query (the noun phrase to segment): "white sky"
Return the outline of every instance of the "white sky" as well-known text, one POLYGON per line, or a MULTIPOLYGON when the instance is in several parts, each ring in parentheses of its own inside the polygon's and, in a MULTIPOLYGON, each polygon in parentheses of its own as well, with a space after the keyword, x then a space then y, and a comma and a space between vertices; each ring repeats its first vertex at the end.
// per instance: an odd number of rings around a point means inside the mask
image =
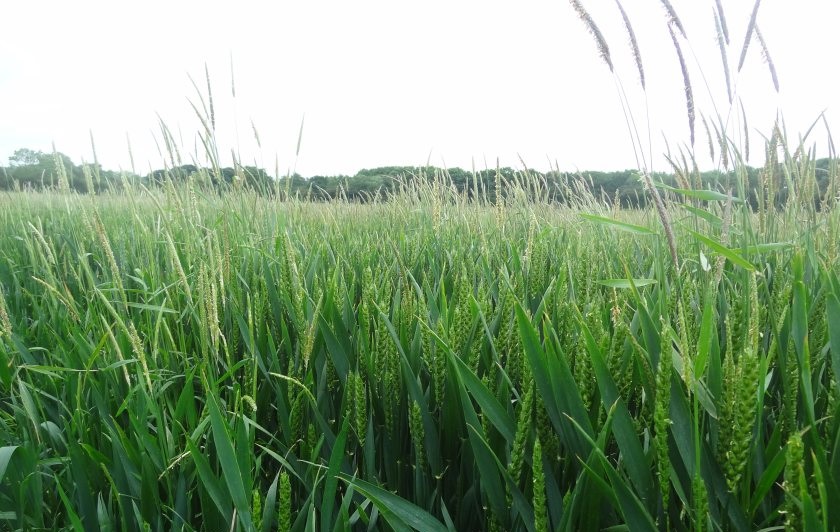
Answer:
MULTIPOLYGON (((425 164, 483 168, 496 163, 520 168, 519 155, 530 166, 544 171, 556 164, 562 170, 632 168, 636 163, 614 79, 598 56, 594 43, 566 0, 474 1, 435 0, 420 2, 374 1, 225 2, 205 1, 29 1, 0 3, 0 164, 19 146, 50 151, 52 142, 76 162, 93 160, 89 131, 93 133, 100 162, 108 169, 130 168, 126 136, 130 139, 138 173, 164 166, 155 139, 161 139, 158 114, 181 141, 185 162, 203 152, 196 135, 201 127, 187 100, 198 101, 188 75, 206 92, 204 67, 207 63, 212 83, 220 150, 223 155, 236 149, 244 163, 255 163, 274 171, 276 156, 282 174, 295 165, 301 175, 352 173, 375 166, 425 164), (294 155, 302 115, 306 114, 300 157, 294 155), (231 57, 237 97, 231 95, 231 57), (250 121, 258 131, 262 148, 257 147, 250 121)), ((836 22, 840 19, 840 3, 833 0, 764 1, 757 18, 779 74, 781 91, 777 96, 754 39, 736 89, 744 102, 751 130, 752 165, 761 163, 758 131, 768 135, 778 108, 783 114, 793 141, 827 108, 829 123, 838 113, 836 22)), ((639 41, 647 78, 654 155, 664 152, 663 133, 673 149, 688 139, 682 78, 659 0, 623 0, 639 41)), ((699 112, 715 113, 699 64, 723 116, 729 115, 712 14, 713 0, 672 0, 686 28, 692 48, 685 47, 699 112)), ((583 0, 610 44, 613 60, 637 119, 643 119, 645 107, 619 13, 612 0, 583 0)), ((730 64, 736 66, 753 0, 723 0, 731 35, 730 64)), ((702 167, 709 167, 706 137, 697 113, 697 149, 702 167)), ((821 125, 812 136, 821 155, 828 151, 821 125)), ((666 169, 661 157, 655 158, 654 170, 666 169)))

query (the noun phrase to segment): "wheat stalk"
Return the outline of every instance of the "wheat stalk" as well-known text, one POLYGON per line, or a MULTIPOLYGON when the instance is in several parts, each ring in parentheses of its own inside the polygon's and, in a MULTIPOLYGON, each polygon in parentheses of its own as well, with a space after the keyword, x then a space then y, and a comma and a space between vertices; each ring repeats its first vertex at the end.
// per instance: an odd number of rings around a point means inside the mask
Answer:
POLYGON ((205 76, 207 88, 208 95, 209 109, 209 116, 211 127, 214 133, 216 128, 215 116, 215 112, 212 93, 212 88, 209 73, 208 65, 205 62, 205 76))
POLYGON ((744 158, 745 162, 749 163, 750 154, 749 131, 746 113, 745 108, 742 101, 740 101, 740 106, 742 114, 743 130, 744 138, 743 142, 744 152, 744 158))
POLYGON ((709 147, 710 160, 714 161, 715 157, 715 153, 714 144, 710 129, 707 122, 705 115, 701 113, 701 120, 707 137, 708 149, 709 147))
POLYGON ((12 334, 12 325, 10 319, 2 285, 0 285, 0 338, 5 337, 11 338, 12 334))

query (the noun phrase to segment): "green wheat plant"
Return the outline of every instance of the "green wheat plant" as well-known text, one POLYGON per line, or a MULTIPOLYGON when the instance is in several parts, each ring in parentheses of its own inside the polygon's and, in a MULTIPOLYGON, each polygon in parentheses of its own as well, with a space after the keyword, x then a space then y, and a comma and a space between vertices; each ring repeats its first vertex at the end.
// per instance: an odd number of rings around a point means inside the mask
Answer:
MULTIPOLYGON (((840 415, 840 215, 836 206, 837 164, 826 177, 816 175, 813 149, 787 135, 781 122, 767 138, 760 187, 748 187, 745 155, 725 121, 698 114, 724 178, 712 187, 700 184, 689 164, 674 164, 676 187, 654 181, 645 162, 638 170, 654 200, 644 207, 626 210, 588 185, 585 175, 565 182, 565 202, 555 202, 547 184, 525 169, 509 180, 496 171, 494 189, 459 193, 444 170, 405 177, 389 192, 352 202, 346 196, 327 202, 292 196, 287 190, 214 185, 219 151, 208 75, 207 95, 195 100, 208 166, 186 181, 170 175, 157 186, 129 183, 91 195, 72 192, 59 174, 45 191, 16 190, 0 197, 0 530, 446 531, 451 530, 834 530, 840 522, 840 415)), ((612 67, 606 39, 580 1, 571 2, 612 67)), ((686 49, 685 33, 673 5, 662 2, 677 50, 686 49)), ((720 1, 714 5, 723 57, 733 54, 720 1)), ((182 157, 163 124, 171 167, 182 157)), ((753 14, 746 34, 767 52, 753 14)), ((632 44, 641 82, 645 79, 637 44, 632 44)), ((618 7, 632 40, 630 13, 618 7)))

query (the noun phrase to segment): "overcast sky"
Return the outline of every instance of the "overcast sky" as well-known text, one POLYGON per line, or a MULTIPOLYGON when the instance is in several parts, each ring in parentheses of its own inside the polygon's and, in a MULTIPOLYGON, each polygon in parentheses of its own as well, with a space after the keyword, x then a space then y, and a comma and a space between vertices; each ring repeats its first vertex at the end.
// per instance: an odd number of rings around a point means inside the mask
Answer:
MULTIPOLYGON (((228 2, 196 1, 28 1, 0 3, 0 164, 19 146, 50 152, 52 143, 76 162, 92 160, 91 131, 100 162, 108 169, 130 169, 128 137, 139 174, 163 166, 159 117, 163 119, 178 140, 184 162, 204 161, 197 134, 202 128, 190 104, 200 101, 190 76, 206 96, 205 63, 211 77, 219 148, 227 165, 234 149, 243 161, 273 170, 278 159, 281 174, 294 166, 301 175, 354 174, 358 169, 387 165, 495 166, 497 156, 502 165, 521 167, 520 158, 536 169, 620 169, 637 167, 615 80, 620 80, 646 141, 645 106, 618 9, 610 0, 583 0, 609 42, 617 77, 599 59, 594 43, 566 0, 522 0, 515 2, 434 0, 421 2, 370 1, 228 2), (294 157, 302 116, 306 115, 299 157, 294 157)), ((760 132, 768 135, 778 109, 794 141, 826 109, 829 123, 840 114, 836 59, 840 3, 833 0, 766 1, 762 3, 757 19, 779 74, 781 89, 777 95, 754 39, 744 68, 734 81, 748 114, 753 164, 760 164, 760 132)), ((638 38, 646 74, 653 154, 664 152, 663 135, 673 149, 689 140, 682 79, 659 0, 623 1, 638 38)), ((683 43, 699 111, 731 117, 714 31, 713 0, 671 0, 686 28, 690 44, 683 43)), ((722 0, 731 36, 729 63, 736 67, 753 0, 722 0)), ((698 112, 697 143, 701 166, 711 165, 698 112)), ((827 146, 821 125, 812 136, 823 156, 827 146)), ((653 169, 665 170, 661 157, 656 156, 653 169)))

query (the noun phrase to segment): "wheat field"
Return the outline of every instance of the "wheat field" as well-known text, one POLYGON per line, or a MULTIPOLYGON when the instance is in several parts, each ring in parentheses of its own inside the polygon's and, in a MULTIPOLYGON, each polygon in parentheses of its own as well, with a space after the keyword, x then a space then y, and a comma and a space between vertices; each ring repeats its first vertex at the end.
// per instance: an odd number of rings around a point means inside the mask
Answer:
POLYGON ((445 174, 379 202, 322 204, 186 185, 92 197, 63 192, 6 194, 0 197, 0 387, 0 516, 4 528, 100 530, 559 530, 828 529, 837 523, 839 469, 840 285, 837 250, 840 221, 831 196, 821 203, 791 195, 785 208, 754 211, 731 195, 665 193, 681 266, 676 269, 657 211, 620 211, 592 196, 561 206, 532 199, 513 183, 497 200, 467 198, 447 188, 445 174))
MULTIPOLYGON (((779 120, 762 145, 766 160, 757 185, 748 180, 748 124, 696 111, 684 28, 670 1, 662 1, 683 81, 691 143, 668 157, 677 187, 655 181, 635 119, 643 115, 617 83, 646 193, 653 201, 631 210, 591 189, 584 176, 553 185, 523 169, 511 181, 498 174, 492 190, 458 190, 444 170, 408 176, 390 192, 357 200, 310 201, 276 189, 210 184, 220 169, 209 77, 206 101, 197 106, 208 165, 185 180, 162 172, 161 187, 128 182, 90 195, 74 193, 60 174, 54 188, 0 192, 0 530, 404 531, 695 530, 825 531, 840 528, 840 252, 840 174, 833 150, 827 172, 815 164, 814 149, 791 142, 779 120), (722 179, 712 187, 702 185, 693 147, 698 116, 722 179), (562 202, 555 201, 551 186, 563 186, 562 202)), ((715 2, 715 20, 731 115, 738 116, 733 81, 754 35, 778 91, 776 72, 756 22, 757 0, 740 49, 731 44, 721 2, 715 2)), ((594 38, 597 51, 611 71, 615 65, 604 35, 579 0, 570 5, 594 38)), ((630 19, 618 1, 642 89, 646 75, 630 19)))

